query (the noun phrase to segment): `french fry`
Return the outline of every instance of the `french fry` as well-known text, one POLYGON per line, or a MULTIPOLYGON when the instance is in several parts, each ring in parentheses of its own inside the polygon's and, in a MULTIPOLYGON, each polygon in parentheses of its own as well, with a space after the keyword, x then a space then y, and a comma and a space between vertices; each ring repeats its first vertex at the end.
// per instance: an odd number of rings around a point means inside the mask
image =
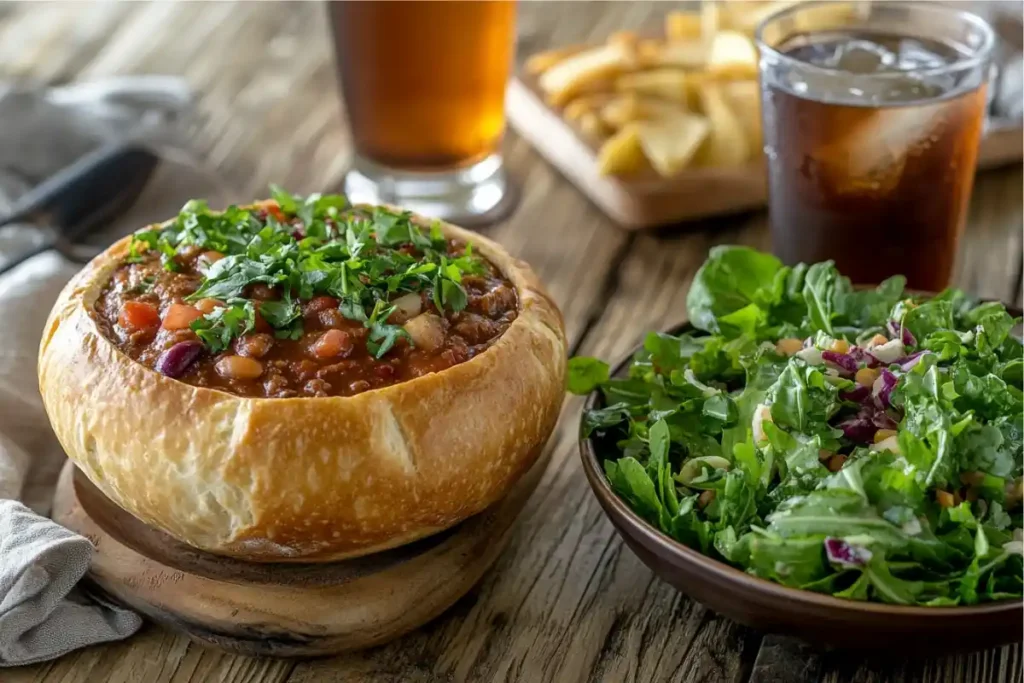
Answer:
POLYGON ((689 165, 695 154, 709 134, 710 126, 705 117, 684 113, 679 113, 674 116, 654 121, 647 121, 636 124, 640 144, 648 161, 661 176, 666 177, 674 176, 689 165))
POLYGON ((601 120, 598 114, 593 111, 586 111, 580 118, 578 122, 580 130, 584 137, 593 142, 600 143, 608 137, 610 131, 601 120))
POLYGON ((612 33, 607 39, 607 43, 611 45, 621 45, 630 49, 635 48, 639 40, 638 35, 633 31, 623 30, 612 33))
POLYGON ((618 77, 615 84, 618 91, 623 92, 630 92, 657 97, 667 100, 680 102, 685 104, 688 99, 688 89, 687 85, 689 76, 686 71, 676 68, 662 68, 625 74, 618 77))
POLYGON ((733 167, 744 165, 750 157, 750 148, 740 119, 730 107, 723 92, 721 84, 708 82, 701 90, 701 98, 702 106, 710 124, 710 133, 698 153, 696 161, 702 166, 733 167))
POLYGON ((566 121, 573 122, 579 121, 588 113, 595 113, 607 98, 602 93, 580 96, 566 104, 562 112, 563 117, 566 121))
POLYGON ((633 122, 644 120, 650 120, 677 115, 681 110, 680 106, 676 103, 652 97, 645 97, 632 93, 625 93, 620 96, 609 100, 602 108, 600 114, 602 120, 608 127, 618 130, 633 122))
POLYGON ((700 39, 702 34, 702 19, 701 14, 676 10, 668 13, 665 20, 665 32, 669 41, 686 41, 700 39))
POLYGON ((630 123, 641 119, 640 100, 635 94, 630 93, 612 99, 602 106, 599 116, 605 125, 615 130, 619 130, 630 123))
POLYGON ((641 42, 638 46, 637 53, 641 66, 648 67, 674 67, 692 69, 699 69, 704 67, 708 59, 708 47, 700 40, 666 42, 654 41, 641 42))
POLYGON ((794 32, 809 33, 834 28, 843 24, 853 17, 864 13, 870 10, 870 2, 863 1, 854 3, 825 3, 809 8, 809 11, 800 13, 793 17, 794 32))
POLYGON ((769 2, 731 2, 728 6, 728 28, 738 31, 752 37, 758 25, 765 19, 773 14, 796 4, 802 0, 774 0, 769 2))
POLYGON ((757 78, 758 58, 756 49, 751 40, 741 33, 734 31, 719 31, 713 38, 707 63, 709 71, 719 76, 757 78))
POLYGON ((624 127, 603 143, 598 153, 598 170, 603 175, 626 175, 633 174, 643 169, 646 164, 646 159, 642 150, 636 123, 624 127))
POLYGON ((760 105, 760 95, 758 83, 754 81, 732 81, 723 83, 721 87, 726 100, 741 122, 749 147, 751 156, 754 157, 760 154, 763 148, 763 136, 760 105))
POLYGON ((702 0, 701 5, 701 38, 709 43, 711 39, 722 27, 722 13, 720 7, 720 3, 716 0, 702 0))
POLYGON ((540 76, 538 83, 550 102, 557 106, 563 105, 589 85, 617 75, 635 64, 635 53, 627 46, 617 42, 590 49, 573 55, 554 65, 540 76))
POLYGON ((585 50, 586 46, 578 45, 574 45, 561 48, 557 48, 538 53, 531 56, 527 59, 524 65, 525 72, 531 75, 538 75, 546 71, 560 62, 569 57, 585 50))

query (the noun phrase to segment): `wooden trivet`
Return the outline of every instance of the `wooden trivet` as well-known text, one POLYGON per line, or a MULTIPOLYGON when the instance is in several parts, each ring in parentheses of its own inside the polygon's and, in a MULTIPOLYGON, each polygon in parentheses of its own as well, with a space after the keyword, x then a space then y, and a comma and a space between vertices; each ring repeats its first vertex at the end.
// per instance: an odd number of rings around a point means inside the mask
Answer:
POLYGON ((204 553, 142 523, 108 499, 70 461, 62 471, 55 495, 53 520, 89 538, 96 547, 86 585, 199 642, 247 655, 310 656, 330 654, 384 643, 418 627, 442 613, 469 591, 497 558, 509 536, 513 523, 542 475, 547 461, 547 452, 502 500, 450 530, 396 549, 337 563, 251 563, 204 553))

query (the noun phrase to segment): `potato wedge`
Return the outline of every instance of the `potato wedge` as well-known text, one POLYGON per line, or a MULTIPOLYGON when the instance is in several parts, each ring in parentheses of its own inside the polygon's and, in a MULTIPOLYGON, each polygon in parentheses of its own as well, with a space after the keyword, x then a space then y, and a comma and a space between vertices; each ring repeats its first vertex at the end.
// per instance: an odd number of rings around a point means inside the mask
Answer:
POLYGON ((598 170, 603 175, 627 175, 635 173, 643 169, 647 163, 642 149, 636 123, 624 127, 603 143, 598 153, 598 170))
POLYGON ((708 70, 719 76, 740 77, 756 79, 758 70, 758 57, 756 48, 750 38, 736 31, 727 30, 718 32, 713 38, 707 62, 708 70))
POLYGON ((571 56, 579 53, 586 49, 586 46, 580 45, 573 45, 549 50, 532 55, 526 61, 524 65, 525 72, 531 75, 538 75, 546 71, 558 63, 571 56))
POLYGON ((679 113, 674 116, 652 121, 646 121, 636 124, 640 144, 649 162, 662 177, 672 177, 687 167, 702 144, 709 134, 710 125, 707 119, 701 116, 685 113, 679 113))
POLYGON ((538 84, 547 96, 548 101, 558 106, 565 104, 575 95, 585 90, 588 85, 613 77, 633 66, 635 62, 635 52, 628 46, 621 43, 603 45, 577 53, 559 62, 543 73, 538 80, 538 84))
POLYGON ((669 41, 686 41, 699 39, 702 34, 702 17, 700 13, 674 10, 667 13, 665 20, 665 33, 669 41))
POLYGON ((752 159, 763 152, 763 131, 762 127, 759 84, 755 81, 730 81, 722 83, 721 87, 730 108, 738 117, 743 128, 749 147, 750 155, 752 159))
POLYGON ((616 78, 616 89, 621 92, 628 92, 657 97, 667 100, 683 103, 687 102, 689 74, 680 68, 663 68, 624 74, 616 78))
POLYGON ((728 103, 720 83, 708 83, 701 90, 701 101, 703 110, 710 124, 710 132, 704 144, 697 154, 696 163, 703 166, 724 167, 734 167, 744 165, 750 157, 750 146, 740 119, 728 103))

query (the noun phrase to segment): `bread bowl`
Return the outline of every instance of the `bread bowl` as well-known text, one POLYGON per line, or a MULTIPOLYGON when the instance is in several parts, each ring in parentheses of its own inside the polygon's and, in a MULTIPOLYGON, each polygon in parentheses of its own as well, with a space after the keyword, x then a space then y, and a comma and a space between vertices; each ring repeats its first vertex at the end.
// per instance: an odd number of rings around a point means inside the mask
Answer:
MULTIPOLYGON (((179 217, 122 239, 94 259, 64 289, 53 308, 41 342, 38 369, 41 394, 53 429, 70 458, 106 496, 137 518, 201 550, 253 561, 332 561, 398 546, 451 526, 495 502, 537 458, 556 421, 563 394, 566 348, 561 315, 530 268, 490 240, 450 225, 384 207, 341 207, 342 198, 296 198, 275 190, 275 199, 219 213, 190 202, 179 217), (345 274, 326 291, 339 293, 331 316, 311 309, 310 299, 288 293, 315 249, 351 249, 350 225, 365 242, 362 255, 343 252, 357 276, 332 261, 323 272, 345 274), (402 326, 403 310, 386 305, 418 288, 422 313, 441 319, 447 347, 419 348, 402 326), (434 267, 399 281, 396 291, 372 270, 375 254, 412 269, 433 259, 434 267), (230 279, 270 254, 301 253, 266 268, 282 268, 260 282, 230 279), (187 314, 198 290, 222 292, 243 282, 245 294, 187 314), (168 370, 167 355, 184 340, 193 345, 198 334, 203 344, 189 368, 168 370), (157 308, 161 320, 154 332, 123 312, 128 301, 157 308), (261 376, 223 374, 223 358, 230 355, 263 368, 261 376), (246 348, 266 319, 274 320, 270 351, 246 348), (229 258, 205 263, 195 248, 221 239, 229 258), (247 248, 224 243, 226 215, 246 232, 247 248), (365 322, 347 301, 371 300, 383 292, 387 302, 364 311, 365 322), (285 246, 250 259, 261 233, 285 246), (453 265, 455 250, 472 245, 461 280, 453 265), (514 301, 504 292, 504 310, 489 296, 503 286, 514 291, 514 301), (402 243, 393 230, 407 223, 414 242, 402 243), (475 339, 466 319, 495 336, 475 339), (346 282, 356 286, 357 294, 341 294, 346 282), (181 271, 175 274, 153 265, 162 262, 181 271), (243 322, 225 322, 240 309, 243 322), (306 234, 312 224, 324 235, 306 234)), ((311 292, 323 297, 324 285, 311 275, 311 292)))

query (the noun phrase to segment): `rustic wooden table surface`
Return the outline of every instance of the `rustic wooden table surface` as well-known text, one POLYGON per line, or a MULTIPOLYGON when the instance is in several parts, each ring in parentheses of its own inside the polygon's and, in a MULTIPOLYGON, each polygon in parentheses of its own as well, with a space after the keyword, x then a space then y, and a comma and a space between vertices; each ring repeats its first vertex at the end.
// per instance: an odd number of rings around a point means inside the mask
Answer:
MULTIPOLYGON (((201 647, 153 625, 125 643, 90 648, 43 665, 0 671, 2 683, 196 682, 309 683, 316 681, 721 681, 1021 681, 1021 645, 921 660, 901 660, 897 642, 890 660, 817 652, 786 639, 755 632, 709 612, 660 581, 623 546, 592 495, 580 470, 575 439, 579 400, 569 400, 552 443, 552 464, 523 514, 509 546, 479 586, 436 621, 388 646, 328 659, 302 661, 244 658, 201 647)), ((55 83, 126 73, 182 74, 195 88, 203 121, 194 141, 197 151, 237 189, 239 199, 263 195, 270 181, 300 192, 338 188, 347 162, 349 140, 339 104, 324 8, 320 3, 73 4, 4 3, 0 5, 0 74, 55 83)), ((767 245, 766 218, 760 214, 693 224, 655 234, 627 234, 619 230, 512 132, 506 142, 508 164, 523 193, 517 211, 489 233, 538 271, 563 309, 572 351, 614 358, 624 354, 649 329, 681 320, 688 284, 711 245, 727 242, 767 245)), ((979 295, 1021 301, 1022 220, 1022 171, 1020 165, 978 176, 956 282, 979 295)), ((519 55, 653 21, 668 5, 655 3, 533 2, 520 6, 519 55)))

